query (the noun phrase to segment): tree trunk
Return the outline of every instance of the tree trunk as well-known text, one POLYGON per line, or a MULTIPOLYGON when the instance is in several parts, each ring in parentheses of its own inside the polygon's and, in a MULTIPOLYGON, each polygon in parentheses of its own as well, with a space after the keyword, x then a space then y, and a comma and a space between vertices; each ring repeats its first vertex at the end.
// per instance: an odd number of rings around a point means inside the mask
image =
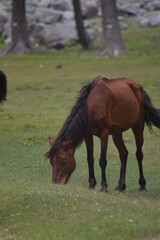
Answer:
POLYGON ((117 15, 117 13, 116 0, 101 0, 102 16, 103 37, 103 49, 101 53, 101 55, 117 56, 118 55, 124 53, 125 49, 122 38, 121 34, 118 20, 117 15))
POLYGON ((75 17, 77 32, 80 44, 84 47, 82 48, 89 49, 91 46, 91 40, 88 35, 87 32, 86 32, 84 27, 82 14, 80 0, 72 0, 73 5, 74 9, 75 17))
POLYGON ((29 38, 28 32, 27 31, 26 20, 25 1, 26 0, 12 0, 12 36, 11 43, 7 50, 6 49, 5 54, 22 54, 31 50, 31 44, 29 38))

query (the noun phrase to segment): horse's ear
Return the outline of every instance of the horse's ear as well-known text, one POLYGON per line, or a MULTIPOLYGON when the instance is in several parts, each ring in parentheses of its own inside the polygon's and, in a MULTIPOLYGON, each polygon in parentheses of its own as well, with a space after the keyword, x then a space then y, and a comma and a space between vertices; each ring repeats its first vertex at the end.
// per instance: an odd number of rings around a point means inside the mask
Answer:
POLYGON ((52 146, 54 142, 54 139, 52 137, 48 137, 49 144, 52 146))

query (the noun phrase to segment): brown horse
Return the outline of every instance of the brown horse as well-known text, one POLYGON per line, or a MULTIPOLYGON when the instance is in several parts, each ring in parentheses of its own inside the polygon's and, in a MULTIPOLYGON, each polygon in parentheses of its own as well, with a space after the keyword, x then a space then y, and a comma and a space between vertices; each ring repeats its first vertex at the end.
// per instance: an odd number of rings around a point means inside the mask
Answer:
POLYGON ((4 100, 5 101, 6 100, 7 92, 7 81, 6 76, 1 70, 0 72, 0 101, 2 104, 4 100))
POLYGON ((116 189, 118 191, 123 191, 126 187, 125 176, 126 178, 126 168, 128 152, 123 140, 122 133, 130 128, 132 128, 137 148, 136 153, 139 169, 139 178, 140 190, 146 190, 146 181, 144 177, 142 163, 143 155, 142 148, 144 139, 143 136, 144 124, 146 123, 151 131, 153 125, 160 129, 160 110, 154 108, 149 97, 140 84, 133 80, 125 77, 114 79, 108 79, 104 77, 98 77, 87 85, 82 88, 78 98, 56 139, 54 140, 50 138, 51 149, 46 153, 46 157, 50 159, 53 171, 52 182, 66 184, 76 165, 74 155, 76 148, 84 139, 87 151, 87 158, 89 170, 89 188, 94 189, 96 184, 96 180, 94 172, 93 141, 93 135, 94 135, 100 138, 101 146, 101 151, 99 163, 101 168, 101 191, 107 192, 106 168, 107 164, 106 155, 109 135, 112 135, 113 141, 119 152, 121 162, 120 175, 118 185, 116 189))

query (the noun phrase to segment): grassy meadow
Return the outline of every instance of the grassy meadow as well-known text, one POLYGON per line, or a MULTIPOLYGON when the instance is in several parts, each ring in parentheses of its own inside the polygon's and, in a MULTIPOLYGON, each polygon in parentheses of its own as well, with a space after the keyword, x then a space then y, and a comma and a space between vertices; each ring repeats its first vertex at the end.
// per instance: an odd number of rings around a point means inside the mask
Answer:
POLYGON ((132 132, 128 131, 124 135, 129 152, 127 170, 127 190, 123 193, 114 193, 119 176, 120 163, 118 153, 110 138, 109 142, 107 175, 109 185, 108 194, 100 193, 100 170, 98 162, 99 156, 99 140, 95 138, 95 170, 98 184, 95 191, 88 191, 88 170, 86 160, 86 152, 84 144, 76 150, 76 157, 77 167, 66 186, 56 186, 51 183, 51 165, 44 159, 44 155, 49 148, 47 136, 56 136, 75 101, 78 92, 82 85, 99 75, 103 75, 107 77, 129 76, 140 82, 151 97, 155 107, 160 108, 160 29, 141 29, 135 28, 123 32, 123 37, 128 51, 126 55, 114 58, 97 57, 98 44, 90 51, 84 51, 79 48, 68 49, 58 52, 49 52, 33 53, 20 56, 8 56, 0 58, 0 69, 4 71, 8 78, 8 97, 6 102, 0 106, 0 240, 21 240, 99 240, 103 239, 112 240, 160 240, 160 131, 155 129, 156 134, 152 134, 145 127, 144 160, 144 172, 147 182, 148 192, 138 192, 138 168, 135 156, 135 145, 132 132))

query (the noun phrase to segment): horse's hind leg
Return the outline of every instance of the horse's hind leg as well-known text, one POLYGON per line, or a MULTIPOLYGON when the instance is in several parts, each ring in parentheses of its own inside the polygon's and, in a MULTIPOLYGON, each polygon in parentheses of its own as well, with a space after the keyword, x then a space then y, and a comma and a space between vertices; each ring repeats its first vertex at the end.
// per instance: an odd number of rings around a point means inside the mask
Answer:
POLYGON ((143 155, 142 148, 144 140, 143 136, 144 124, 142 124, 136 123, 132 128, 135 138, 137 150, 136 151, 136 155, 138 163, 139 169, 139 183, 140 187, 139 190, 141 191, 146 190, 145 184, 146 186, 146 181, 144 177, 143 170, 142 162, 143 158, 143 155))
POLYGON ((101 190, 99 191, 103 192, 107 192, 108 182, 107 184, 106 173, 107 161, 106 157, 108 144, 108 131, 104 131, 104 133, 103 131, 100 138, 101 144, 101 152, 99 162, 99 164, 101 168, 101 178, 102 176, 101 185, 101 190))
POLYGON ((126 179, 126 168, 127 162, 128 152, 125 146, 122 136, 122 134, 117 134, 119 135, 113 135, 113 139, 114 143, 117 148, 118 149, 121 162, 120 175, 118 185, 115 190, 118 191, 123 192, 121 191, 125 190, 126 186, 125 177, 126 179))
POLYGON ((89 185, 89 189, 94 189, 96 184, 96 180, 94 172, 94 164, 93 149, 93 136, 91 134, 87 134, 85 137, 85 140, 87 152, 87 158, 89 173, 89 180, 88 178, 89 185))

